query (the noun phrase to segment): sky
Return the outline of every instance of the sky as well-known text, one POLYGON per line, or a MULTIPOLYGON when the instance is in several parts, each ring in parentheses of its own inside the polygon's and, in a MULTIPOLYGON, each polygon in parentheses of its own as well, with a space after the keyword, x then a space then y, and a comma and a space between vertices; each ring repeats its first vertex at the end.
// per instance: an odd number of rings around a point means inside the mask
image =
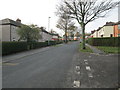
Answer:
MULTIPOLYGON (((61 35, 63 35, 64 32, 63 31, 58 29, 57 27, 56 29, 56 23, 58 19, 59 18, 55 15, 56 9, 56 5, 60 3, 58 2, 61 0, 0 0, 0 20, 7 18, 14 20, 18 19, 17 18, 21 19, 21 22, 24 24, 37 24, 40 28, 41 26, 46 27, 47 32, 48 30, 48 17, 52 17, 50 19, 50 29, 52 29, 56 31, 61 35)), ((106 17, 101 19, 96 20, 93 22, 89 23, 86 27, 86 32, 92 32, 90 31, 96 29, 101 26, 102 26, 107 22, 111 21, 113 22, 117 22, 118 20, 118 10, 117 8, 113 10, 109 13, 108 13, 106 17)))

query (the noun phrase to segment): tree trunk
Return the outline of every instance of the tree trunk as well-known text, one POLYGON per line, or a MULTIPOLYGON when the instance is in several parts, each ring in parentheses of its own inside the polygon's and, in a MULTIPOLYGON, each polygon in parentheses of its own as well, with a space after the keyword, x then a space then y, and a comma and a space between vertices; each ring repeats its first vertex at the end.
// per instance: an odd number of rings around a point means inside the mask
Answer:
POLYGON ((69 42, 67 40, 68 37, 67 36, 67 24, 68 24, 66 19, 65 31, 65 43, 69 42))
POLYGON ((65 43, 67 43, 67 28, 65 31, 65 43))
POLYGON ((86 49, 85 44, 85 25, 84 22, 81 26, 82 30, 82 49, 86 49))

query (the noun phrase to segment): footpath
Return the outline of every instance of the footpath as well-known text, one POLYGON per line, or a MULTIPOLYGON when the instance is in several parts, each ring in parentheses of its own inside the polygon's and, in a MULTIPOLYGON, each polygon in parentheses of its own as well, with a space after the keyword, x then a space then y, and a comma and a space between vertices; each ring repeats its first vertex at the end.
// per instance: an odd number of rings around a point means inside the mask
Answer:
MULTIPOLYGON (((118 63, 118 55, 112 54, 114 55, 110 54, 107 54, 104 52, 100 50, 93 46, 86 44, 86 46, 90 47, 92 49, 93 53, 89 53, 81 52, 76 53, 73 58, 72 66, 69 71, 68 73, 66 83, 67 81, 67 86, 65 88, 118 88, 120 85, 118 79, 118 77, 120 74, 118 71, 119 66, 118 63)), ((114 89, 116 90, 118 89, 114 89)))
POLYGON ((93 46, 92 46, 88 44, 85 45, 88 46, 90 48, 92 48, 90 49, 94 52, 92 53, 101 54, 105 54, 105 52, 98 49, 93 46))
POLYGON ((54 48, 50 46, 50 47, 43 47, 43 48, 39 48, 39 49, 33 49, 34 50, 24 51, 24 52, 15 53, 15 54, 7 55, 2 57, 2 62, 4 63, 4 62, 9 62, 9 61, 12 61, 23 57, 26 57, 26 56, 32 55, 32 54, 36 54, 36 53, 42 53, 42 52, 48 51, 50 49, 54 48), (51 47, 51 48, 50 47, 51 47))

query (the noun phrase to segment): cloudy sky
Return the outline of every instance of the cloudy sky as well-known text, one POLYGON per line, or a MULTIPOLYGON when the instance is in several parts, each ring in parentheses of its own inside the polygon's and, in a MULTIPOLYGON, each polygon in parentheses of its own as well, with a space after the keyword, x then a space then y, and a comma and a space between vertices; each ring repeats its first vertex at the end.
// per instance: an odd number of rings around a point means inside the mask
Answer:
MULTIPOLYGON (((27 24, 37 24, 38 26, 42 26, 46 27, 47 31, 48 29, 48 17, 51 17, 50 22, 50 29, 52 29, 56 31, 62 35, 63 31, 60 30, 56 28, 56 23, 58 18, 57 18, 55 14, 56 10, 56 5, 60 3, 58 2, 61 0, 1 0, 0 3, 0 20, 2 19, 9 18, 13 20, 16 20, 17 18, 21 19, 22 23, 27 24)), ((86 28, 86 32, 90 32, 92 30, 96 29, 101 26, 105 24, 105 23, 110 21, 117 22, 118 20, 118 10, 117 8, 113 10, 106 16, 106 18, 99 19, 93 22, 88 24, 86 28)))

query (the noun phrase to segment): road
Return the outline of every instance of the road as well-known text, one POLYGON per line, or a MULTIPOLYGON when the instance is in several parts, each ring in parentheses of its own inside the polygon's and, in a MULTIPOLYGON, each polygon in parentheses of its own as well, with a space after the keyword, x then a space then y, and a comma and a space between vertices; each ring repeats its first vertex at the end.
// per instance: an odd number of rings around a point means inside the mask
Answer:
POLYGON ((3 64, 3 88, 60 88, 65 86, 65 82, 66 80, 67 74, 72 64, 72 61, 74 56, 78 51, 78 47, 79 43, 78 42, 75 42, 71 43, 58 46, 51 47, 43 52, 41 52, 30 55, 15 59, 11 61, 4 63, 3 64))
POLYGON ((87 53, 79 52, 79 42, 71 42, 71 43, 60 45, 45 48, 41 49, 33 50, 28 52, 24 52, 20 54, 12 55, 5 58, 4 56, 3 61, 8 61, 3 63, 3 69, 2 67, 3 73, 3 88, 116 88, 119 86, 118 83, 118 57, 120 57, 120 56, 112 54, 105 54, 91 53, 87 53))

